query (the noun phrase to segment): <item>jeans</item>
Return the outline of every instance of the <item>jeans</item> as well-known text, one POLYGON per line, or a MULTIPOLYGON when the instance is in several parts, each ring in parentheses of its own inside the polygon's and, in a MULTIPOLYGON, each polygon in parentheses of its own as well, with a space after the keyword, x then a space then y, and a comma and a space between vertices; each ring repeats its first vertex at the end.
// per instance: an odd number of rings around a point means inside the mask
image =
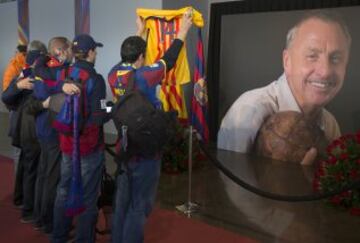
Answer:
MULTIPOLYGON (((81 156, 81 172, 84 195, 84 199, 85 211, 77 217, 75 242, 91 243, 95 241, 95 228, 98 214, 97 201, 100 191, 100 184, 103 170, 104 160, 104 151, 98 151, 86 156, 81 156)), ((72 167, 71 156, 63 154, 63 158, 61 162, 61 172, 60 181, 57 189, 57 193, 54 208, 54 222, 51 242, 56 243, 64 243, 67 241, 72 222, 72 217, 65 216, 65 204, 71 183, 72 167)))
POLYGON ((114 209, 112 231, 112 243, 141 243, 144 239, 144 228, 146 220, 152 209, 155 199, 160 173, 160 167, 161 161, 157 159, 136 159, 138 160, 128 162, 127 167, 122 163, 120 173, 117 177, 116 181, 117 185, 114 209))

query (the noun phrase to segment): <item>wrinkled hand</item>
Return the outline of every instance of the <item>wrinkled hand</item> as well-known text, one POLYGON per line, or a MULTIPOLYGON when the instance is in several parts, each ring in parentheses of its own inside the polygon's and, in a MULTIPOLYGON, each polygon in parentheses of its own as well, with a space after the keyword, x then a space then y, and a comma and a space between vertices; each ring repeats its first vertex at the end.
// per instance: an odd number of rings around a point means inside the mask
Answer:
POLYGON ((193 11, 192 8, 189 8, 184 14, 181 21, 181 25, 179 31, 177 35, 177 38, 182 40, 184 41, 190 28, 191 28, 192 24, 193 11))
POLYGON ((81 93, 80 92, 80 88, 75 84, 71 83, 65 83, 62 88, 63 92, 68 95, 72 95, 81 93))
POLYGON ((314 163, 317 156, 317 152, 316 148, 313 147, 308 150, 300 164, 306 166, 312 165, 314 163))
POLYGON ((136 22, 137 30, 136 35, 138 36, 142 36, 143 33, 145 28, 145 23, 144 19, 139 16, 137 16, 136 22))
POLYGON ((47 98, 47 99, 42 102, 42 106, 47 109, 48 107, 49 109, 49 105, 50 97, 47 98))
POLYGON ((25 78, 23 78, 17 81, 16 85, 18 89, 22 90, 24 89, 28 90, 32 90, 34 85, 33 86, 32 80, 33 82, 33 79, 29 77, 25 78))

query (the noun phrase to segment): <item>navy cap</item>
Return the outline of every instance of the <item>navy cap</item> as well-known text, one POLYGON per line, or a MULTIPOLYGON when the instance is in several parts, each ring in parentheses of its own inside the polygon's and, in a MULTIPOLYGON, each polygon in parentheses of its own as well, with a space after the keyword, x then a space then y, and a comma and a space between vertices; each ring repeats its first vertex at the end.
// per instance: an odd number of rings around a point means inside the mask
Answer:
POLYGON ((32 50, 28 52, 26 56, 26 63, 29 65, 33 65, 34 62, 42 55, 41 51, 37 50, 32 50))
POLYGON ((103 47, 103 44, 98 42, 95 42, 93 38, 89 35, 85 34, 80 34, 74 38, 72 45, 73 45, 73 50, 76 52, 84 52, 82 53, 88 52, 88 51, 97 47, 103 47))

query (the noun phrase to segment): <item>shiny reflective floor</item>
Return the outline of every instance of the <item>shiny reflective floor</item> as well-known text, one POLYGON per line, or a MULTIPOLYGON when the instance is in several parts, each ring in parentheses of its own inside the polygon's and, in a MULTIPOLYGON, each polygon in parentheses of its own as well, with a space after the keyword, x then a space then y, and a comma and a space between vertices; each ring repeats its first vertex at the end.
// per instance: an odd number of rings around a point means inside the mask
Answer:
MULTIPOLYGON (((190 216, 211 225, 219 227, 262 242, 294 242, 335 243, 360 242, 360 217, 327 207, 322 201, 306 202, 284 202, 271 200, 256 195, 239 186, 218 171, 211 161, 207 161, 195 167, 192 174, 191 201, 199 205, 198 211, 190 216)), ((297 165, 250 157, 236 153, 223 151, 213 151, 213 155, 221 162, 223 166, 231 171, 239 178, 265 191, 285 195, 304 195, 312 193, 312 177, 313 171, 297 165)), ((162 207, 176 211, 175 207, 187 201, 189 196, 188 185, 188 172, 177 175, 162 174, 157 195, 157 204, 162 207)), ((12 152, 10 141, 6 135, 8 124, 8 114, 0 112, 0 154, 10 157, 12 152)), ((116 168, 109 155, 107 161, 107 169, 113 172, 116 168)), ((109 142, 113 141, 114 137, 110 135, 106 137, 109 142)))

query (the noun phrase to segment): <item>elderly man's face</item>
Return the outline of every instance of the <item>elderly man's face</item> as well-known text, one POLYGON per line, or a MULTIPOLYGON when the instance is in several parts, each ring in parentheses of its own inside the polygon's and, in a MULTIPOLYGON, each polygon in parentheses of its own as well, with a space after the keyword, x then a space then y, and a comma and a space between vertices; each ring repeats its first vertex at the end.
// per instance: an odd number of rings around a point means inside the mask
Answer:
POLYGON ((337 24, 325 22, 318 19, 309 19, 300 25, 290 46, 283 54, 283 62, 285 73, 291 89, 300 107, 304 110, 312 110, 326 105, 339 91, 343 85, 349 53, 349 43, 341 29, 337 24))
POLYGON ((55 47, 55 52, 57 56, 57 57, 62 63, 67 62, 71 62, 73 56, 71 48, 72 47, 68 44, 63 45, 62 43, 58 45, 60 46, 55 47))

